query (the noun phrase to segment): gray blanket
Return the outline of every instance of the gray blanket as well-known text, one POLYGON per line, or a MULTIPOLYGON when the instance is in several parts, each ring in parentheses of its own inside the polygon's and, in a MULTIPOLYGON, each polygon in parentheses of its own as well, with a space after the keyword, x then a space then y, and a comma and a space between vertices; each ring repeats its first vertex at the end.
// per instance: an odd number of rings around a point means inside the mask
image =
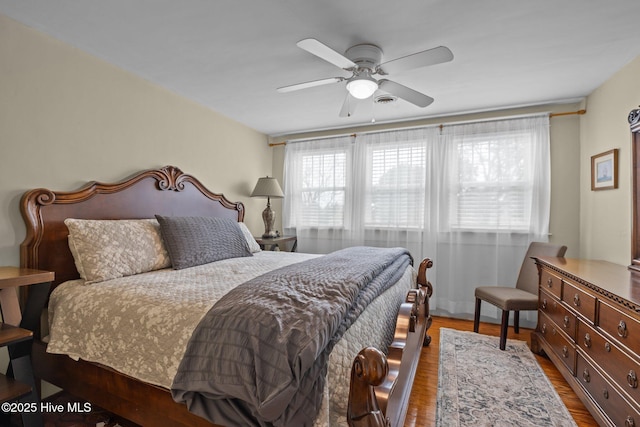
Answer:
POLYGON ((366 247, 354 247, 272 271, 242 284, 219 300, 205 316, 193 333, 172 385, 173 400, 186 403, 189 410, 217 424, 233 426, 307 426, 312 424, 320 408, 329 355, 334 345, 370 302, 398 280, 412 261, 408 252, 400 248, 389 249, 366 247))

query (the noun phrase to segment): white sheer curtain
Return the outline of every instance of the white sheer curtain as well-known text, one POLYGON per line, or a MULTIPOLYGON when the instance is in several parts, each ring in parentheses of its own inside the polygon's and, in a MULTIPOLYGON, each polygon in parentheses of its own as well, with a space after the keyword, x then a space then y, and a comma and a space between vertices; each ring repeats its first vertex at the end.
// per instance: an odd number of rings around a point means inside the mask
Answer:
MULTIPOLYGON (((438 202, 437 239, 435 262, 437 267, 434 303, 438 310, 466 317, 474 312, 474 288, 481 285, 514 285, 527 248, 531 241, 547 241, 550 206, 550 163, 548 114, 516 119, 445 126, 440 141, 443 171, 440 177, 438 202)), ((500 312, 490 304, 484 304, 482 310, 483 317, 500 321, 500 312)), ((536 312, 522 312, 521 324, 533 326, 536 320, 536 312)))
POLYGON ((362 244, 351 226, 354 206, 353 201, 356 191, 353 172, 354 136, 319 139, 287 144, 285 152, 284 180, 283 227, 286 234, 297 234, 298 242, 297 251, 309 253, 328 253, 346 247, 362 244))
POLYGON ((358 226, 363 244, 371 246, 390 247, 399 246, 407 248, 418 262, 426 252, 424 247, 429 231, 427 223, 431 214, 431 183, 437 179, 434 175, 437 171, 432 164, 436 147, 438 129, 433 127, 365 134, 357 137, 356 146, 356 163, 354 169, 360 185, 357 216, 360 222, 358 226))
MULTIPOLYGON (((388 247, 401 246, 409 249, 417 262, 426 257, 433 258, 435 267, 430 273, 434 293, 431 308, 460 317, 469 317, 474 311, 474 288, 480 285, 513 284, 530 240, 546 241, 548 236, 550 176, 548 115, 540 115, 516 119, 409 129, 288 143, 285 152, 283 224, 286 233, 297 233, 299 252, 326 253, 348 246, 363 245, 388 247)), ((483 317, 499 320, 499 313, 484 304, 483 317)), ((523 313, 523 324, 536 321, 523 313)))

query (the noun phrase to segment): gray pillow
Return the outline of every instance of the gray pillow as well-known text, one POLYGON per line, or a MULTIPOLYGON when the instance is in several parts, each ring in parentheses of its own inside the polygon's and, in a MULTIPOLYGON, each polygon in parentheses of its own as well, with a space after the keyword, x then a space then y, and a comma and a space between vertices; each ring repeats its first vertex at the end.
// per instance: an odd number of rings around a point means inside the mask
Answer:
POLYGON ((155 215, 160 225, 160 229, 173 269, 182 269, 225 259, 252 256, 245 238, 237 222, 230 219, 207 217, 170 217, 155 215))

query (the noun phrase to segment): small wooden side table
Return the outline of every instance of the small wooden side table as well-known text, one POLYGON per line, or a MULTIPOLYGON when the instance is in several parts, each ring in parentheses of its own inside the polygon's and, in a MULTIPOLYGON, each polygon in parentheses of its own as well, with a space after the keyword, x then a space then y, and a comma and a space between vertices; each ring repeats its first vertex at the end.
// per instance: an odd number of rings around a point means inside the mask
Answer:
POLYGON ((297 248, 297 235, 287 235, 271 238, 266 238, 255 236, 254 237, 257 242, 263 250, 269 250, 273 251, 277 248, 282 251, 287 251, 287 246, 291 245, 290 249, 288 249, 289 252, 295 252, 297 248))
MULTIPOLYGON (((21 413, 23 425, 27 427, 44 425, 40 410, 40 401, 31 363, 31 350, 34 331, 39 331, 40 315, 46 301, 51 283, 54 279, 54 273, 47 271, 14 267, 0 267, 0 307, 2 311, 3 321, 0 325, 0 346, 8 346, 10 360, 7 375, 0 376, 0 403, 20 399, 22 409, 21 413), (21 310, 17 287, 28 286, 28 294, 23 310, 21 310)), ((0 412, 0 422, 8 419, 10 414, 0 412)))

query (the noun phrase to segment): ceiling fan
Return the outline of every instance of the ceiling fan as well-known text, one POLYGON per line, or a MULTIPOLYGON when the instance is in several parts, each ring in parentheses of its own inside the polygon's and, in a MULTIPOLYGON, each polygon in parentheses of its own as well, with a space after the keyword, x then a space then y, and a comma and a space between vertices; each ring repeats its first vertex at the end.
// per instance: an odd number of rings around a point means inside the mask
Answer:
POLYGON ((328 46, 313 38, 298 41, 297 46, 322 59, 353 74, 351 77, 333 77, 290 85, 278 88, 277 92, 284 93, 339 82, 346 81, 346 88, 348 92, 339 115, 343 117, 350 116, 353 112, 357 102, 371 97, 378 89, 422 108, 431 104, 435 100, 424 94, 405 86, 385 78, 384 76, 404 71, 451 61, 453 57, 452 52, 446 47, 442 46, 409 55, 382 63, 382 49, 372 44, 359 44, 351 47, 342 55, 328 46), (373 76, 379 76, 384 77, 377 79, 373 76))

